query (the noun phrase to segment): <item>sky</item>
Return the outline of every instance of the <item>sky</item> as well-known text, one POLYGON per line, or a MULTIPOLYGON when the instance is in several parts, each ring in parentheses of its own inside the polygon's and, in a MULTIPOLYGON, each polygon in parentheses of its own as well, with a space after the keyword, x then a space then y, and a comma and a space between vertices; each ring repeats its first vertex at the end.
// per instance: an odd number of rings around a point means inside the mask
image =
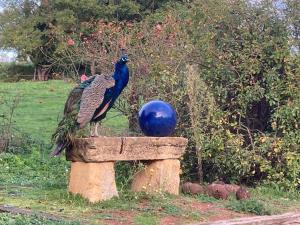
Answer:
POLYGON ((0 51, 0 62, 11 62, 16 60, 17 54, 15 51, 1 50, 0 51))

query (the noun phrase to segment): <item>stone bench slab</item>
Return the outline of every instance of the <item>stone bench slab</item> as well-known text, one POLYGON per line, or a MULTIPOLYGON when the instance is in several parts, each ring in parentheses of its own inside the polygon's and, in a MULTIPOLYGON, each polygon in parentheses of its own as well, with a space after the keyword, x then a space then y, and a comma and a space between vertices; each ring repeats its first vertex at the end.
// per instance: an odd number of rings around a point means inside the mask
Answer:
POLYGON ((146 160, 176 159, 180 158, 184 153, 188 140, 182 137, 98 137, 94 138, 79 138, 74 140, 73 149, 67 152, 66 155, 67 160, 75 162, 87 162, 94 163, 98 162, 119 161, 146 160))
POLYGON ((72 149, 66 152, 66 156, 67 160, 72 161, 69 185, 69 191, 74 194, 79 194, 91 202, 96 202, 106 200, 118 195, 115 179, 115 174, 114 165, 116 161, 122 161, 143 160, 147 161, 146 166, 134 176, 132 184, 132 190, 136 192, 144 191, 153 193, 158 192, 165 192, 177 195, 179 194, 180 171, 180 163, 179 159, 184 153, 188 140, 181 137, 98 137, 94 138, 79 138, 74 140, 72 149))

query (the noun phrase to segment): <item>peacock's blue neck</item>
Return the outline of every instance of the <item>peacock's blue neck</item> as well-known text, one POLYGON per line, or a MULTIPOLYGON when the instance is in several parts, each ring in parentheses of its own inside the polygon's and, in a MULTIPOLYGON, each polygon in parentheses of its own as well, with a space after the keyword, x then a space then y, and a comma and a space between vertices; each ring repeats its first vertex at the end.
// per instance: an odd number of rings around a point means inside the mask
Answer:
POLYGON ((113 77, 115 80, 115 86, 106 90, 104 97, 104 99, 102 103, 96 111, 95 114, 96 115, 108 104, 109 104, 108 108, 107 108, 105 113, 95 119, 94 117, 94 121, 99 121, 106 117, 106 112, 112 107, 118 97, 126 86, 129 80, 129 70, 126 64, 127 63, 121 62, 120 61, 116 63, 115 67, 115 71, 113 75, 113 77))
POLYGON ((115 80, 115 86, 114 90, 118 93, 115 94, 120 94, 121 92, 126 86, 129 80, 129 70, 126 64, 118 62, 117 64, 116 62, 115 71, 113 77, 115 80))

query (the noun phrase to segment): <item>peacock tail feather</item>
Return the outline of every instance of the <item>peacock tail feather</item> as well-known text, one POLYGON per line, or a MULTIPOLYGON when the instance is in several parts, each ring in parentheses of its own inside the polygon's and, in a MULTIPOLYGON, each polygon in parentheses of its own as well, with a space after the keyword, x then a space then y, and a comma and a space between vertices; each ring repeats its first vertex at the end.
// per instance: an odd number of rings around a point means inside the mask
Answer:
POLYGON ((52 138, 52 142, 56 144, 58 146, 52 154, 53 155, 58 155, 62 150, 66 148, 66 149, 72 144, 73 140, 75 137, 76 132, 79 128, 79 124, 77 122, 77 115, 79 111, 79 107, 83 89, 78 86, 71 91, 65 104, 64 113, 64 115, 62 119, 59 123, 55 132, 53 133, 52 138))
POLYGON ((69 147, 72 146, 74 138, 83 133, 84 133, 84 129, 88 123, 92 121, 95 112, 99 106, 103 102, 106 90, 113 87, 115 84, 115 80, 110 76, 100 75, 96 75, 77 86, 71 91, 65 104, 64 115, 52 137, 52 141, 57 144, 57 147, 52 155, 57 155, 64 149, 68 150, 69 147))
POLYGON ((64 116, 64 117, 60 122, 56 130, 52 136, 52 141, 56 143, 60 143, 67 142, 70 144, 71 143, 75 133, 79 126, 78 125, 75 118, 73 116, 67 115, 69 116, 64 116))

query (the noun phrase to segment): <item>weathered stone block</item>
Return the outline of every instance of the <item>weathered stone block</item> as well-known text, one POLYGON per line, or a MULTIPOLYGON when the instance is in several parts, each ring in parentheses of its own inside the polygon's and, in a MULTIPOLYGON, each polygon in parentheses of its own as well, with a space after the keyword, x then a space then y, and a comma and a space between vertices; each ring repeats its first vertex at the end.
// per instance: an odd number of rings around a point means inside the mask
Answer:
POLYGON ((77 162, 72 162, 71 167, 70 179, 69 186, 69 191, 74 194, 79 194, 91 202, 97 202, 102 200, 106 200, 118 195, 115 181, 115 177, 114 162, 89 163, 77 162))
POLYGON ((178 159, 184 154, 187 143, 187 139, 182 137, 99 137, 95 138, 79 138, 74 140, 73 147, 71 150, 66 152, 66 156, 67 160, 75 162, 94 162, 117 161, 147 160, 172 159, 178 159))
POLYGON ((159 160, 150 162, 145 168, 145 169, 136 174, 133 181, 132 186, 132 190, 138 192, 144 191, 152 193, 159 192, 166 192, 171 194, 178 195, 179 194, 179 190, 180 176, 179 178, 180 170, 180 161, 176 159, 166 159, 164 160, 159 160))

